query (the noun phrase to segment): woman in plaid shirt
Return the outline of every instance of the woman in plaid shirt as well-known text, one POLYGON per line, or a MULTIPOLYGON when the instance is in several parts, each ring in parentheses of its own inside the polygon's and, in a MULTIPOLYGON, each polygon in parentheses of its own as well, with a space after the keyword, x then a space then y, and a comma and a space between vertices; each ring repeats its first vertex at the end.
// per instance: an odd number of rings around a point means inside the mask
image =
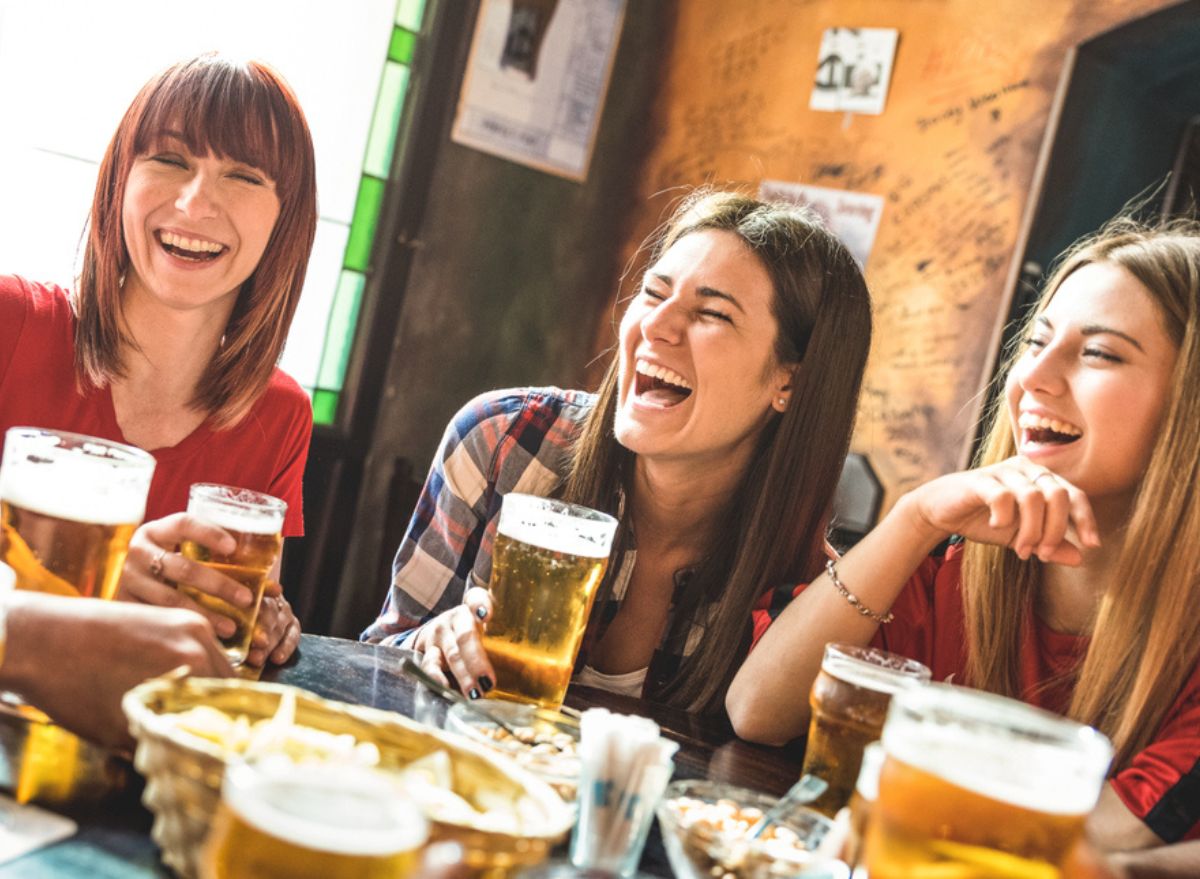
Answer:
POLYGON ((630 298, 620 327, 618 351, 597 394, 547 388, 500 391, 482 395, 460 411, 449 426, 395 562, 392 587, 379 617, 364 633, 364 639, 422 650, 426 668, 476 698, 493 688, 495 677, 479 638, 492 608, 487 590, 492 542, 503 495, 511 490, 558 497, 615 514, 622 521, 606 578, 600 588, 577 665, 576 681, 655 699, 694 711, 722 711, 725 692, 750 644, 752 613, 820 572, 826 557, 825 533, 843 458, 848 447, 871 331, 869 296, 860 269, 843 245, 808 212, 731 193, 699 192, 681 205, 655 244, 638 291, 630 298))

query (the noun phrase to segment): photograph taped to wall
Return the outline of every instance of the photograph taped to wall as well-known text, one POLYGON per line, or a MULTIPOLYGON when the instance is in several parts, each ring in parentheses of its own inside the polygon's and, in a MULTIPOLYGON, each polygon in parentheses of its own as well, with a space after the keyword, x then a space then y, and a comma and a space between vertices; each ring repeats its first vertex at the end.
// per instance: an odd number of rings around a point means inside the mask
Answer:
POLYGON ((482 0, 452 133, 453 141, 543 171, 576 180, 585 179, 613 63, 625 7, 625 0, 482 0))
POLYGON ((825 227, 842 241, 859 265, 864 268, 872 250, 884 206, 884 198, 879 195, 781 181, 763 180, 760 185, 759 196, 762 200, 791 203, 809 208, 818 215, 825 227))
POLYGON ((898 40, 898 31, 894 29, 868 28, 831 28, 825 30, 820 47, 818 63, 809 109, 827 111, 841 111, 879 115, 884 108, 898 40))

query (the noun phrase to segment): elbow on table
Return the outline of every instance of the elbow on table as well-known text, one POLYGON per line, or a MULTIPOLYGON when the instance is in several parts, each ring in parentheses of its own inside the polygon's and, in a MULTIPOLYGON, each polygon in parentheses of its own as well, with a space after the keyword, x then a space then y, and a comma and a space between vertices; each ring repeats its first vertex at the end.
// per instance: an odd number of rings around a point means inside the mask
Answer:
POLYGON ((752 743, 775 746, 786 744, 798 734, 790 717, 780 704, 761 693, 731 686, 726 696, 725 707, 734 731, 738 737, 752 743))

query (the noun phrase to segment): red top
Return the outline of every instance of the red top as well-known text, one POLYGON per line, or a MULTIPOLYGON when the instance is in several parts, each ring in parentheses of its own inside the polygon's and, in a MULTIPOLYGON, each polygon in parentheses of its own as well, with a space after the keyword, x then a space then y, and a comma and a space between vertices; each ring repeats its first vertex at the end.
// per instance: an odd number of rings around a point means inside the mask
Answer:
MULTIPOLYGON (((304 391, 288 375, 276 369, 266 390, 243 420, 230 430, 214 431, 207 421, 174 447, 150 450, 157 462, 147 504, 147 521, 186 509, 190 484, 198 482, 229 484, 264 492, 288 502, 284 536, 303 535, 302 480, 312 426, 312 407, 304 391)), ((76 320, 63 288, 35 283, 17 277, 0 275, 0 450, 8 427, 29 426, 69 431, 127 443, 118 424, 108 387, 79 392, 74 369, 74 335, 76 320)))
MULTIPOLYGON (((1136 755, 1128 766, 1111 779, 1112 788, 1126 806, 1166 843, 1200 837, 1200 668, 1199 664, 1174 701, 1152 744, 1136 755)), ((951 544, 944 554, 924 559, 891 608, 896 619, 879 628, 872 645, 918 660, 931 668, 934 680, 965 684, 965 646, 964 613, 961 590, 962 544, 951 544)), ((1071 673, 1087 648, 1089 638, 1054 631, 1031 612, 1031 636, 1024 639, 1021 660, 1022 700, 1061 713, 1068 707, 1072 690, 1071 673)), ((754 639, 755 643, 782 609, 778 596, 767 595, 754 610, 754 639)), ((791 591, 794 597, 806 588, 800 585, 791 591)))

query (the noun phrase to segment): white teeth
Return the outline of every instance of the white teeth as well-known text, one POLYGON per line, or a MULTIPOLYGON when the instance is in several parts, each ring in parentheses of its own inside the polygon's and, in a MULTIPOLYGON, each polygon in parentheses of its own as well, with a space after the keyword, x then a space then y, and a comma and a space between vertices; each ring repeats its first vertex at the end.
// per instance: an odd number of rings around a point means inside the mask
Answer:
POLYGON ((640 359, 636 361, 635 369, 639 373, 688 390, 692 390, 691 384, 681 375, 665 367, 647 362, 640 359))
POLYGON ((224 245, 214 242, 184 237, 174 233, 163 231, 159 236, 162 243, 186 251, 198 253, 218 253, 225 249, 224 245))
POLYGON ((1023 413, 1019 416, 1018 425, 1023 429, 1047 429, 1059 434, 1070 436, 1081 436, 1083 430, 1069 423, 1029 413, 1023 413))

